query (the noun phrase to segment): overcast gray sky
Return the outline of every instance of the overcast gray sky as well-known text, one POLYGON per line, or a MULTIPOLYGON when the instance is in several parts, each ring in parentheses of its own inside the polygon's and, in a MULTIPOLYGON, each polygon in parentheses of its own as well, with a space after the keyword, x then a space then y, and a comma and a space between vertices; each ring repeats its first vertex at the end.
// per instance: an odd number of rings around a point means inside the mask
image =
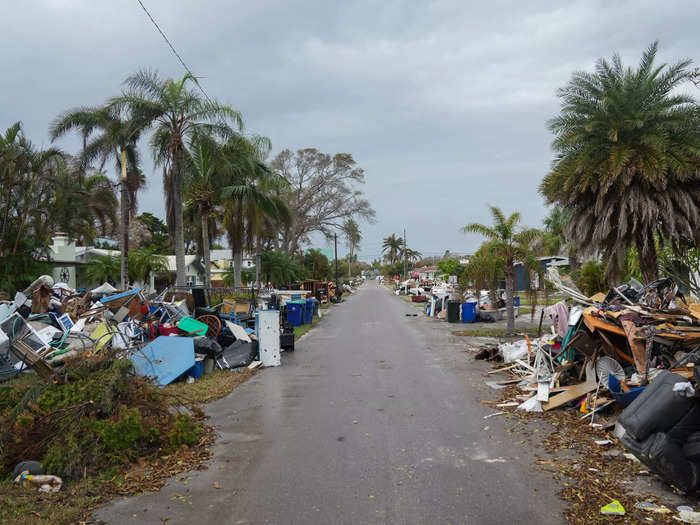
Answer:
MULTIPOLYGON (((349 152, 366 171, 366 193, 377 212, 376 225, 364 225, 361 257, 371 259, 381 252, 381 237, 407 229, 409 246, 429 255, 450 251, 470 252, 481 244, 478 236, 461 234, 459 229, 468 222, 489 220, 487 204, 499 205, 506 213, 519 209, 527 226, 539 226, 547 211, 535 188, 551 163, 550 138, 545 122, 558 111, 555 89, 565 84, 574 70, 592 68, 596 59, 618 51, 628 63, 636 63, 649 42, 660 39, 660 60, 672 62, 683 57, 695 60, 700 44, 700 1, 509 1, 469 2, 462 0, 417 1, 306 1, 142 0, 210 95, 242 111, 248 130, 269 136, 275 153, 284 148, 316 147, 329 153, 349 152)), ((47 125, 60 112, 73 106, 98 104, 118 92, 124 77, 141 67, 155 68, 164 75, 179 77, 184 71, 135 0, 5 0, 0 19, 0 97, 0 128, 21 120, 33 142, 48 145, 47 125)), ((141 210, 164 216, 160 174, 148 172, 149 186, 141 198, 141 210)), ((76 145, 67 140, 61 144, 69 149, 76 145)))

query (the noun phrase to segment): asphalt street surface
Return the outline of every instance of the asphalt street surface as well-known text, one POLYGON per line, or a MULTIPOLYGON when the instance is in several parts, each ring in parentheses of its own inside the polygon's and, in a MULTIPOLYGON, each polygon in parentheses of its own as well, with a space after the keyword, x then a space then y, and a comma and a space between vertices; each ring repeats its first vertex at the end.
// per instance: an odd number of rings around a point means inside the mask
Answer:
POLYGON ((447 524, 562 523, 562 504, 550 477, 534 468, 532 455, 516 436, 505 432, 504 417, 483 418, 496 410, 479 402, 495 395, 483 383, 484 364, 473 360, 458 337, 451 336, 445 322, 405 315, 419 310, 372 282, 329 311, 320 324, 298 342, 296 353, 283 355, 282 366, 264 370, 227 397, 206 407, 219 436, 208 469, 178 476, 158 493, 116 500, 95 512, 93 518, 114 524, 148 523, 159 524, 447 524))

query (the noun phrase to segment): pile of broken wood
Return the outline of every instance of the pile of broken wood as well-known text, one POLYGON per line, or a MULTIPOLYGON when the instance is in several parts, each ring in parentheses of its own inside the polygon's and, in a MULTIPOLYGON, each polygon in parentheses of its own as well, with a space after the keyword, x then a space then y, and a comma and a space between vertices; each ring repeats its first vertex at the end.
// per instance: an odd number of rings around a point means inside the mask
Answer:
POLYGON ((584 418, 608 406, 612 413, 631 403, 660 370, 669 370, 688 379, 693 379, 695 357, 693 350, 700 346, 700 306, 694 299, 683 296, 672 279, 662 279, 644 286, 634 280, 592 297, 583 296, 571 283, 565 284, 556 274, 552 280, 568 298, 568 304, 559 305, 558 312, 568 312, 568 320, 553 319, 552 333, 536 339, 502 344, 498 347, 481 353, 478 358, 503 360, 506 365, 489 372, 488 385, 496 389, 516 384, 521 393, 517 397, 520 409, 531 411, 546 411, 565 406, 580 410, 584 418), (494 374, 506 374, 507 378, 492 382, 494 374))

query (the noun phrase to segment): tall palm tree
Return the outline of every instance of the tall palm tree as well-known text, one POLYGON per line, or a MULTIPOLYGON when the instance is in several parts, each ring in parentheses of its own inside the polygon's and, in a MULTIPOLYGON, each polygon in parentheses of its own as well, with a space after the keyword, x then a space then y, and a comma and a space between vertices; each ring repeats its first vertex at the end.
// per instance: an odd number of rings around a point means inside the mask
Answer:
POLYGON ((502 211, 497 207, 489 206, 494 225, 488 226, 478 223, 470 223, 462 229, 464 233, 478 233, 490 241, 491 256, 502 260, 504 264, 504 269, 506 284, 506 297, 507 331, 512 334, 515 328, 514 319, 513 296, 515 281, 515 270, 514 265, 516 261, 522 261, 532 259, 531 247, 540 235, 540 231, 533 229, 523 229, 519 227, 520 215, 517 211, 506 218, 502 211))
POLYGON ((184 183, 184 195, 187 200, 187 205, 192 206, 199 216, 201 221, 202 253, 206 288, 211 288, 210 235, 210 220, 213 213, 220 200, 222 187, 225 185, 224 174, 226 170, 226 161, 223 155, 221 147, 214 138, 201 132, 194 134, 191 138, 188 157, 189 161, 184 183))
POLYGON ((103 166, 106 161, 113 160, 120 175, 121 197, 120 241, 121 259, 120 279, 122 289, 126 289, 129 281, 128 263, 129 233, 129 218, 135 214, 136 193, 145 180, 138 167, 138 157, 137 144, 148 123, 144 118, 131 118, 125 114, 124 108, 116 106, 104 106, 100 107, 85 107, 72 109, 60 115, 50 126, 51 139, 55 140, 73 130, 78 130, 83 138, 83 150, 80 156, 81 166, 84 170, 94 161, 98 161, 103 166))
POLYGON ((223 152, 228 162, 229 170, 228 184, 222 189, 222 198, 224 206, 224 221, 233 254, 236 286, 240 286, 241 280, 242 253, 245 249, 252 250, 255 246, 260 252, 260 240, 266 227, 273 224, 288 224, 291 220, 291 211, 282 196, 283 191, 288 188, 288 182, 262 162, 269 149, 269 140, 263 137, 247 137, 237 135, 230 138, 223 146, 223 152))
POLYGON ((382 251, 385 255, 385 258, 388 260, 389 264, 395 264, 399 259, 401 253, 403 249, 403 240, 401 237, 397 237, 396 234, 391 234, 391 235, 383 239, 382 251))
POLYGON ((677 90, 689 77, 689 59, 670 65, 655 65, 657 43, 653 43, 643 55, 637 68, 625 67, 619 55, 613 55, 612 60, 599 59, 594 73, 576 72, 566 87, 559 90, 562 107, 560 114, 548 123, 555 136, 553 146, 555 157, 551 172, 544 177, 539 189, 550 203, 559 203, 572 213, 566 231, 584 253, 599 250, 609 254, 607 273, 610 280, 616 275, 629 247, 636 246, 644 280, 648 282, 658 278, 656 243, 685 239, 700 243, 700 132, 698 104, 692 97, 677 90))
POLYGON ((128 108, 133 118, 155 128, 150 142, 157 167, 162 165, 168 225, 175 238, 176 272, 176 285, 185 286, 185 255, 182 190, 187 164, 186 146, 195 132, 204 132, 216 137, 227 138, 235 134, 233 126, 239 130, 243 127, 241 115, 230 107, 204 97, 194 90, 191 84, 197 84, 196 78, 188 73, 179 80, 163 79, 154 71, 142 70, 125 79, 126 91, 110 101, 110 105, 118 109, 128 108))
POLYGON ((351 262, 355 259, 355 250, 359 247, 362 237, 358 223, 353 219, 348 219, 344 224, 342 229, 345 236, 348 247, 350 251, 348 262, 348 276, 351 277, 351 270, 352 266, 351 262))
POLYGON ((116 212, 118 204, 113 185, 108 177, 100 173, 85 175, 82 171, 67 167, 57 172, 53 180, 55 188, 51 202, 52 213, 49 221, 55 231, 70 232, 71 236, 85 245, 91 245, 99 235, 106 235, 112 233, 117 221, 116 212))

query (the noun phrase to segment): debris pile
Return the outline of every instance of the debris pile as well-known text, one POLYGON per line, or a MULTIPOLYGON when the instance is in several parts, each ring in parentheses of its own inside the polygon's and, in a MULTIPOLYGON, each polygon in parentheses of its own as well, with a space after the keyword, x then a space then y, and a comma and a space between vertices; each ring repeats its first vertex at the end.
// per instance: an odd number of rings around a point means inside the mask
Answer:
POLYGON ((696 394, 700 362, 700 305, 691 297, 684 296, 672 279, 661 279, 645 286, 633 280, 591 297, 584 296, 572 283, 561 279, 555 269, 550 269, 549 278, 568 299, 544 310, 553 322, 551 333, 539 338, 499 344, 498 349, 483 350, 477 358, 504 361, 504 366, 489 372, 488 385, 499 390, 515 385, 519 392, 513 401, 518 410, 544 412, 559 408, 567 408, 578 411, 581 421, 604 430, 616 428, 610 438, 616 439, 653 472, 675 487, 687 493, 700 488, 700 405, 696 394), (498 381, 491 375, 500 372, 507 374, 507 379, 498 381))
POLYGON ((39 469, 18 470, 12 478, 20 485, 46 491, 59 491, 64 479, 74 479, 117 466, 124 466, 150 454, 174 452, 182 446, 190 447, 200 442, 202 432, 201 411, 181 400, 168 399, 169 394, 158 388, 179 381, 193 382, 216 369, 239 369, 281 365, 280 351, 294 351, 294 326, 312 321, 321 303, 307 291, 269 291, 242 303, 228 300, 211 306, 204 289, 149 294, 141 289, 118 290, 106 283, 92 290, 75 290, 44 275, 9 301, 0 301, 0 469, 10 474, 16 466, 37 463, 39 469))

